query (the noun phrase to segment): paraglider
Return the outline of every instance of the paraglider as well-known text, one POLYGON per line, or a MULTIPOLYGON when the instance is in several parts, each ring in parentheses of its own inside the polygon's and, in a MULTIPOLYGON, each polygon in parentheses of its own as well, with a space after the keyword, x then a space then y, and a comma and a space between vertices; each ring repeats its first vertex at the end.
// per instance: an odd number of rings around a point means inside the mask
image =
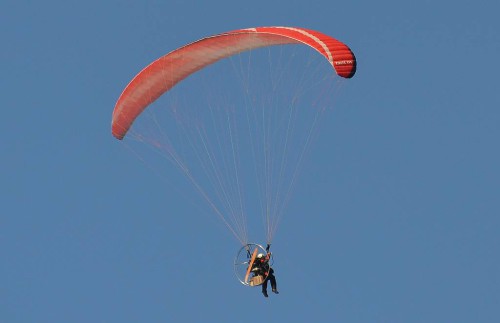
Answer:
POLYGON ((235 273, 238 279, 243 285, 253 287, 258 286, 262 286, 262 292, 265 297, 268 297, 267 288, 269 282, 270 282, 273 293, 278 294, 276 278, 274 274, 274 270, 272 267, 272 254, 270 251, 270 245, 268 244, 265 249, 261 245, 255 244, 247 244, 240 249, 235 259, 234 264, 235 273), (242 274, 245 270, 244 279, 242 274))
MULTIPOLYGON (((158 136, 151 139, 144 133, 135 134, 132 125, 141 118, 149 106, 181 85, 185 79, 194 77, 219 61, 228 60, 235 56, 282 45, 304 45, 326 61, 339 77, 349 79, 356 73, 356 58, 347 45, 321 32, 297 27, 256 27, 231 31, 203 38, 174 50, 152 62, 136 75, 125 88, 118 99, 113 112, 111 129, 114 137, 120 140, 131 136, 138 141, 149 144, 178 168, 211 209, 223 222, 243 246, 234 260, 234 267, 237 278, 244 286, 262 286, 262 292, 267 298, 267 283, 271 283, 272 291, 278 293, 269 247, 278 223, 284 213, 303 160, 325 108, 323 101, 332 93, 327 85, 323 90, 318 84, 331 77, 322 77, 307 86, 302 85, 307 78, 302 75, 294 84, 298 90, 285 83, 294 77, 297 67, 290 63, 293 57, 286 64, 282 63, 284 54, 280 52, 277 64, 269 64, 271 72, 279 66, 285 71, 277 77, 259 78, 249 74, 241 77, 243 87, 240 91, 228 90, 227 95, 232 94, 242 102, 232 102, 224 96, 223 103, 230 101, 227 105, 208 99, 201 103, 182 105, 176 103, 162 109, 170 113, 165 125, 154 116, 154 127, 159 127, 158 136), (265 226, 267 247, 248 242, 246 222, 248 213, 261 213, 265 226), (303 94, 312 89, 322 89, 309 106, 301 106, 303 94), (268 97, 257 99, 260 89, 272 91, 268 97), (248 211, 249 205, 260 205, 261 211, 248 211), (302 112, 309 113, 307 117, 298 116, 302 112), (248 200, 259 200, 259 202, 244 203, 248 200), (169 135, 168 131, 178 132, 169 135)), ((238 73, 252 73, 255 65, 248 63, 246 67, 238 69, 238 73)), ((333 76, 330 70, 320 69, 322 75, 333 76)), ((314 70, 308 66, 304 66, 304 73, 314 70)), ((216 96, 212 90, 209 98, 216 96)))

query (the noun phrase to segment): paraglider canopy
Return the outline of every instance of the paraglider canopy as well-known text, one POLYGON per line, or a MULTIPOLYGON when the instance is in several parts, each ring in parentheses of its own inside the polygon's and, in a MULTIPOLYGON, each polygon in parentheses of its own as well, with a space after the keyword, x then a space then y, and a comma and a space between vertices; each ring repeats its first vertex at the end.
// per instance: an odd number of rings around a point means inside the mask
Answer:
POLYGON ((204 38, 175 50, 153 62, 139 73, 133 79, 127 86, 116 103, 112 119, 112 134, 118 139, 123 139, 133 122, 146 107, 185 78, 199 70, 224 58, 246 51, 268 46, 288 44, 302 44, 312 47, 327 59, 333 67, 338 75, 345 78, 350 78, 356 73, 356 59, 351 50, 343 43, 331 37, 319 32, 302 28, 282 27, 257 27, 232 31, 204 38))

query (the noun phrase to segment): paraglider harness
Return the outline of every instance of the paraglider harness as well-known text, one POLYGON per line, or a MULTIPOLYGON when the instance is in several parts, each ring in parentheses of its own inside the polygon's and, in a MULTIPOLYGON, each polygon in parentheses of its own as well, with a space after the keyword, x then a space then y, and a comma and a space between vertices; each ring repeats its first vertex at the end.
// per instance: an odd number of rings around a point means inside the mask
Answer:
POLYGON ((269 251, 271 245, 267 244, 266 251, 266 255, 262 254, 259 254, 253 257, 253 261, 250 262, 248 270, 252 273, 252 277, 251 277, 249 282, 249 286, 256 286, 261 285, 265 282, 271 270, 270 262, 272 255, 269 251))

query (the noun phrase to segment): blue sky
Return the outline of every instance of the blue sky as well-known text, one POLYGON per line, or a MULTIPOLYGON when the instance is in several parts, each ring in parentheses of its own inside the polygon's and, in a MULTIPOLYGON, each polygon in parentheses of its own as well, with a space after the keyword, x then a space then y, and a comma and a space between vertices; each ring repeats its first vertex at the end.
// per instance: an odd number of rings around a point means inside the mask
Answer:
POLYGON ((187 321, 249 322, 258 319, 295 322, 496 322, 500 320, 500 262, 498 256, 500 219, 500 153, 498 147, 500 116, 498 83, 500 43, 499 5, 493 1, 360 1, 340 2, 319 0, 311 3, 304 1, 198 1, 4 1, 0 13, 2 116, 0 123, 0 278, 0 322, 156 322, 187 321), (298 26, 322 31, 348 43, 358 58, 358 74, 343 86, 341 103, 330 114, 310 160, 310 168, 304 170, 295 197, 274 241, 275 267, 281 294, 264 300, 258 289, 243 288, 233 277, 232 259, 239 246, 216 217, 200 216, 199 210, 145 167, 110 134, 111 111, 125 84, 146 64, 173 49, 204 36, 235 29, 270 25, 298 26))

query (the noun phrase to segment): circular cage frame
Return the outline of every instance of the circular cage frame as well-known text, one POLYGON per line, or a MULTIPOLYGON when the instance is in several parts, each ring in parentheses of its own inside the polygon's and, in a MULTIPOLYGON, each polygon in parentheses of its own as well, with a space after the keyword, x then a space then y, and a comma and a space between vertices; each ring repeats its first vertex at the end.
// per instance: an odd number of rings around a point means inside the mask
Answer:
MULTIPOLYGON (((234 269, 235 275, 240 283, 245 286, 253 287, 262 285, 267 277, 266 276, 261 283, 252 285, 248 279, 249 275, 251 272, 249 267, 252 262, 253 257, 255 261, 255 255, 262 253, 263 254, 269 254, 266 250, 262 245, 254 243, 248 243, 240 248, 234 260, 234 269)), ((273 260, 272 253, 268 265, 270 269, 274 261, 273 260)))

